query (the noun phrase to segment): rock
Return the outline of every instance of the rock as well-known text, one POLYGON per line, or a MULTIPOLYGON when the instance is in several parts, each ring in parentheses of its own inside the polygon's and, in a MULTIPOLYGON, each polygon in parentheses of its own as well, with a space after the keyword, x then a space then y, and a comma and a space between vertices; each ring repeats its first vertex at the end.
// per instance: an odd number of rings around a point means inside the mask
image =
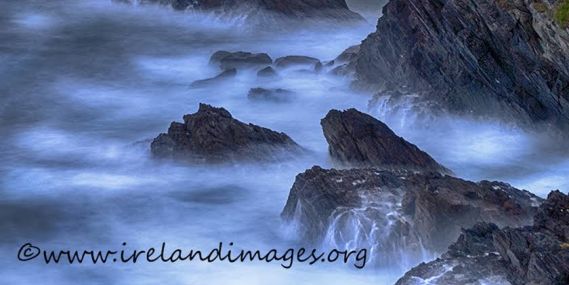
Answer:
POLYGON ((433 173, 429 174, 397 173, 375 169, 326 170, 319 167, 315 167, 297 176, 282 214, 282 218, 290 225, 295 227, 302 240, 314 244, 349 245, 354 247, 371 248, 380 264, 412 266, 425 259, 424 252, 441 253, 459 237, 462 228, 470 227, 479 222, 487 221, 502 226, 522 226, 530 224, 541 199, 526 191, 519 190, 503 183, 486 181, 475 183, 452 177, 433 173))
POLYGON ((471 229, 465 230, 457 242, 450 246, 448 251, 440 258, 431 262, 421 264, 408 272, 397 282, 398 285, 417 284, 422 280, 430 280, 430 284, 511 284, 515 285, 530 284, 569 284, 569 254, 568 237, 565 231, 569 225, 569 196, 558 191, 551 193, 546 201, 541 204, 534 218, 534 225, 525 227, 500 229, 494 225, 485 223, 476 225, 471 229))
POLYGON ((224 15, 235 16, 249 20, 271 20, 292 19, 296 20, 307 19, 328 19, 343 22, 360 22, 364 21, 363 17, 349 9, 345 0, 267 0, 260 1, 256 0, 242 0, 240 1, 228 0, 124 0, 112 0, 116 2, 144 4, 157 4, 168 5, 177 10, 186 10, 209 11, 224 15))
POLYGON ((204 104, 200 104, 198 112, 184 116, 184 123, 173 122, 167 133, 159 135, 151 144, 151 152, 155 157, 164 158, 178 158, 198 162, 228 162, 240 160, 251 161, 270 161, 293 156, 303 151, 301 147, 285 134, 277 132, 251 124, 246 124, 234 119, 228 111, 222 108, 217 108, 204 104))
POLYGON ((298 56, 294 55, 292 56, 288 56, 277 58, 275 61, 275 66, 278 68, 285 68, 298 67, 307 68, 311 70, 315 70, 318 64, 321 64, 319 60, 315 58, 306 56, 298 56))
POLYGON ((338 64, 351 62, 352 61, 356 59, 358 54, 360 51, 360 45, 355 45, 350 47, 344 51, 335 59, 334 58, 334 63, 338 64))
POLYGON ((325 137, 329 145, 329 152, 333 160, 339 164, 357 167, 374 167, 394 171, 405 170, 429 172, 452 173, 442 166, 426 153, 397 135, 385 124, 369 115, 360 112, 355 109, 344 111, 331 110, 321 122, 325 137))
POLYGON ((279 75, 277 73, 272 67, 268 66, 258 71, 257 74, 258 77, 262 77, 266 78, 275 77, 279 75))
POLYGON ((190 87, 197 88, 205 87, 209 86, 227 81, 229 79, 234 78, 237 74, 237 70, 234 68, 230 69, 228 69, 224 71, 218 75, 212 78, 194 81, 190 86, 190 87))
POLYGON ((543 203, 534 219, 534 226, 542 230, 548 231, 559 237, 562 240, 569 241, 569 196, 558 191, 554 191, 549 194, 545 203, 543 203))
POLYGON ((379 19, 376 32, 372 33, 362 42, 360 50, 351 65, 355 71, 358 85, 375 90, 397 90, 419 94, 423 100, 436 102, 452 113, 469 114, 482 117, 487 116, 524 125, 540 123, 564 127, 569 125, 569 30, 560 28, 551 17, 551 11, 561 0, 542 1, 524 0, 501 1, 489 0, 474 1, 464 0, 392 0, 383 8, 383 16, 379 19))
POLYGON ((248 94, 248 98, 252 100, 272 101, 275 102, 284 102, 292 100, 295 94, 294 92, 284 89, 278 88, 274 89, 256 88, 251 88, 248 94))
POLYGON ((259 68, 263 66, 270 65, 274 62, 268 54, 264 53, 236 52, 220 51, 216 51, 210 58, 210 64, 215 65, 222 69, 222 70, 235 69, 259 68))
POLYGON ((451 246, 448 252, 440 258, 428 263, 423 263, 410 270, 401 278, 397 281, 396 285, 434 284, 479 284, 510 285, 508 278, 509 273, 506 267, 506 263, 494 249, 493 244, 493 234, 499 230, 495 224, 481 223, 474 226, 472 229, 464 230, 457 242, 451 246))

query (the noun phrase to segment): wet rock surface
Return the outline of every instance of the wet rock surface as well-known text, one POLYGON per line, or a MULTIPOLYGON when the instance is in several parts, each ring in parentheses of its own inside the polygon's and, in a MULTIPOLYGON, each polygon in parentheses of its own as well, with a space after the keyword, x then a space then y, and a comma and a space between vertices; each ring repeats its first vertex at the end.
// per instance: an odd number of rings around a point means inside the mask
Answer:
POLYGON ((363 41, 356 59, 352 63, 359 85, 378 90, 399 90, 419 94, 423 100, 436 102, 446 110, 455 113, 498 118, 523 124, 542 123, 563 126, 569 126, 569 34, 567 29, 560 28, 550 16, 550 12, 561 1, 534 1, 526 0, 504 1, 484 0, 475 2, 464 0, 435 1, 427 0, 392 0, 384 7, 383 15, 379 20, 376 31, 363 41))
POLYGON ((301 147, 285 134, 251 124, 246 124, 234 119, 227 110, 210 106, 205 104, 200 104, 199 109, 196 113, 184 116, 184 123, 173 122, 167 132, 158 136, 151 144, 151 152, 155 157, 164 158, 175 158, 198 162, 208 162, 255 161, 270 161, 293 157, 303 151, 301 147))
POLYGON ((464 230, 457 242, 450 246, 448 251, 437 260, 419 265, 408 272, 397 283, 398 285, 415 284, 423 284, 428 280, 432 284, 567 284, 569 280, 569 236, 567 230, 569 223, 569 196, 558 191, 550 193, 547 199, 539 208, 534 218, 534 225, 520 228, 508 228, 500 229, 496 225, 484 223, 475 225, 472 229, 464 230))
POLYGON ((361 167, 372 167, 394 171, 405 170, 427 172, 451 173, 451 171, 440 165, 429 155, 404 139, 398 136, 385 124, 369 115, 360 112, 355 109, 350 109, 346 111, 331 110, 321 122, 325 137, 329 145, 329 152, 333 160, 342 165, 361 167))
POLYGON ((422 261, 424 251, 435 252, 444 252, 450 244, 456 240, 462 229, 483 221, 489 221, 501 226, 522 226, 530 224, 541 199, 528 192, 516 189, 504 183, 484 181, 477 183, 433 173, 429 174, 397 173, 370 168, 369 169, 329 170, 315 167, 297 176, 282 214, 283 219, 295 227, 303 239, 315 243, 347 244, 374 247, 382 262, 393 265, 406 260, 422 261))
POLYGON ((268 65, 272 65, 273 61, 269 55, 265 53, 255 53, 239 51, 238 52, 220 51, 216 51, 210 58, 210 64, 217 66, 223 70, 234 69, 242 69, 261 68, 268 65))

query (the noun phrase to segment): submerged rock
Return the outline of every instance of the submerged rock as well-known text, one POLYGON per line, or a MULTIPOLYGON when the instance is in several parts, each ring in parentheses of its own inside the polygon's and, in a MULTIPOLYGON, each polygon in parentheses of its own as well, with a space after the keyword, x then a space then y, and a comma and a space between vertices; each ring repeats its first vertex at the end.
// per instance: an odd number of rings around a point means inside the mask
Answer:
POLYGON ((248 93, 248 98, 252 100, 258 100, 278 102, 284 102, 291 101, 296 93, 285 89, 279 88, 274 89, 256 88, 252 88, 248 93))
POLYGON ((257 74, 258 77, 262 77, 267 78, 274 77, 278 76, 277 72, 270 66, 268 66, 258 71, 257 74))
POLYGON ((448 251, 437 260, 419 265, 408 272, 398 281, 396 285, 419 284, 427 279, 432 284, 448 285, 453 284, 511 284, 515 285, 530 284, 569 284, 569 236, 567 230, 569 226, 569 196, 558 191, 551 193, 546 201, 539 207, 538 212, 534 219, 534 225, 521 228, 511 228, 499 229, 496 225, 484 223, 476 225, 472 229, 464 230, 457 242, 450 246, 448 251))
POLYGON ((254 161, 271 161, 286 157, 291 157, 303 151, 301 147, 285 134, 273 131, 256 125, 243 123, 233 118, 229 112, 222 108, 217 108, 204 104, 200 104, 198 112, 184 116, 184 123, 173 122, 167 132, 154 139, 151 145, 151 152, 155 157, 166 158, 177 158, 199 162, 227 162, 239 160, 254 161))
POLYGON ((321 122, 325 137, 329 145, 329 153, 336 162, 342 165, 361 167, 372 167, 394 171, 405 170, 424 172, 452 173, 442 166, 426 153, 397 135, 385 124, 369 115, 360 112, 355 109, 344 111, 331 110, 321 122))
POLYGON ((307 68, 310 70, 316 70, 321 63, 318 59, 312 57, 304 56, 291 55, 291 56, 280 57, 275 60, 275 66, 278 68, 285 68, 298 67, 307 68))
POLYGON ((228 80, 229 79, 233 78, 237 75, 237 71, 235 68, 231 68, 224 71, 218 75, 212 78, 194 81, 190 86, 190 87, 197 88, 205 87, 224 82, 228 80))
POLYGON ((561 28, 550 16, 561 0, 543 1, 524 0, 506 1, 484 0, 477 1, 461 0, 436 1, 428 0, 391 0, 384 8, 376 30, 362 42, 360 51, 352 63, 359 85, 380 90, 398 90, 419 94, 423 100, 435 102, 446 110, 455 113, 490 117, 527 124, 543 123, 569 127, 569 30, 561 28))
POLYGON ((264 66, 271 65, 273 62, 271 58, 268 54, 264 53, 254 53, 246 52, 238 51, 240 52, 217 51, 210 58, 210 64, 218 66, 220 69, 224 70, 233 69, 260 68, 264 66))
POLYGON ((483 181, 476 183, 438 174, 428 174, 396 173, 374 169, 326 170, 319 167, 315 167, 297 176, 282 214, 283 219, 298 231, 302 240, 317 244, 323 243, 341 246, 346 245, 372 248, 380 264, 391 266, 408 262, 405 266, 413 265, 425 258, 425 252, 438 253, 443 252, 460 234, 462 228, 470 227, 479 222, 487 221, 502 226, 522 226, 530 224, 541 199, 528 192, 516 189, 504 183, 483 181))

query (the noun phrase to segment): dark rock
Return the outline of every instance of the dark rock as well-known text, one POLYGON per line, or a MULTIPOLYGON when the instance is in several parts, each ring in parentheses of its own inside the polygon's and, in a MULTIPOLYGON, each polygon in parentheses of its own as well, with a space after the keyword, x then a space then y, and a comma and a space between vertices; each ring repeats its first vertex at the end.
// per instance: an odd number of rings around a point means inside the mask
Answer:
POLYGON ((251 19, 280 20, 279 16, 284 18, 295 19, 308 19, 313 18, 317 19, 322 18, 337 21, 350 22, 354 21, 359 22, 364 21, 363 17, 349 9, 345 0, 265 0, 261 1, 255 0, 163 0, 112 0, 118 2, 129 3, 156 4, 169 5, 177 10, 187 10, 210 11, 231 16, 239 16, 242 18, 251 19))
POLYGON ((479 284, 510 285, 508 278, 509 273, 506 267, 506 263, 494 249, 493 244, 493 234, 499 230, 495 224, 481 223, 474 226, 472 229, 464 230, 458 241, 450 247, 449 251, 440 258, 428 263, 423 263, 413 268, 397 281, 396 285, 435 284, 443 284, 447 285, 462 284, 479 284))
MULTIPOLYGON (((401 252, 405 252, 407 260, 422 261, 424 250, 431 252, 444 252, 447 248, 460 234, 462 228, 467 228, 484 221, 493 222, 500 226, 521 226, 530 224, 540 199, 528 192, 516 189, 504 183, 483 181, 476 183, 437 174, 428 174, 396 173, 374 169, 325 170, 317 166, 297 176, 282 214, 283 219, 296 227, 302 239, 317 244, 324 241, 340 245, 349 243, 353 246, 372 247, 382 262, 392 265, 402 261, 401 252)), ((478 248, 473 245, 472 250, 478 248)))
POLYGON ((534 226, 540 229, 549 231, 560 238, 562 240, 569 241, 569 197, 559 191, 555 191, 550 193, 545 203, 542 204, 534 220, 534 226))
POLYGON ((234 119, 228 111, 222 108, 217 108, 201 103, 198 112, 193 114, 184 116, 184 123, 173 122, 166 134, 161 134, 151 143, 151 152, 155 157, 168 158, 179 158, 199 162, 229 162, 238 160, 261 161, 270 161, 300 153, 303 149, 285 134, 277 132, 251 124, 246 124, 234 119))
POLYGON ((224 70, 232 69, 253 68, 259 68, 264 66, 271 65, 273 61, 269 55, 265 53, 261 53, 239 52, 217 51, 210 58, 210 64, 215 65, 224 70))
POLYGON ((294 56, 288 56, 277 58, 275 61, 275 66, 278 68, 282 68, 299 67, 308 68, 313 71, 316 67, 320 62, 321 61, 317 59, 312 57, 304 56, 296 56, 292 55, 294 56))
POLYGON ((338 64, 350 62, 356 59, 360 50, 360 45, 355 45, 350 47, 344 51, 335 59, 334 58, 334 63, 338 64))
POLYGON ((373 167, 396 171, 405 170, 431 172, 450 173, 449 170, 437 163, 434 159, 414 145, 399 137, 385 124, 369 115, 360 112, 354 109, 343 111, 331 110, 321 122, 326 139, 329 145, 329 151, 332 158, 337 162, 344 165, 360 167, 373 167))
POLYGON ((271 77, 275 77, 279 75, 277 73, 272 67, 268 66, 258 71, 257 74, 258 77, 264 77, 266 78, 271 77))
POLYGON ((284 89, 278 88, 274 89, 256 88, 251 88, 248 94, 248 98, 252 100, 274 101, 275 102, 284 102, 292 100, 295 94, 294 92, 284 89))
POLYGON ((324 69, 324 67, 322 63, 320 62, 319 62, 315 64, 314 68, 314 72, 319 73, 324 69))
POLYGON ((190 86, 190 87, 197 88, 205 87, 224 82, 228 80, 229 79, 234 78, 237 74, 237 70, 234 68, 230 69, 228 69, 224 71, 218 75, 212 78, 194 81, 190 86))
POLYGON ((515 285, 530 284, 569 284, 569 251, 568 240, 565 231, 569 225, 569 196, 557 191, 551 193, 546 201, 541 204, 534 218, 534 225, 521 228, 511 228, 499 229, 496 225, 486 224, 478 224, 473 229, 464 230, 457 242, 450 246, 448 251, 440 258, 426 264, 422 264, 409 271, 396 283, 399 285, 416 284, 421 280, 430 280, 432 284, 511 284, 515 285))
POLYGON ((436 102, 452 113, 486 116, 518 122, 522 125, 540 123, 569 126, 569 33, 557 25, 550 17, 552 8, 561 0, 542 1, 524 0, 501 1, 489 0, 472 1, 468 0, 391 0, 384 8, 376 30, 362 42, 360 51, 352 63, 359 85, 380 90, 400 90, 419 94, 423 100, 436 102))

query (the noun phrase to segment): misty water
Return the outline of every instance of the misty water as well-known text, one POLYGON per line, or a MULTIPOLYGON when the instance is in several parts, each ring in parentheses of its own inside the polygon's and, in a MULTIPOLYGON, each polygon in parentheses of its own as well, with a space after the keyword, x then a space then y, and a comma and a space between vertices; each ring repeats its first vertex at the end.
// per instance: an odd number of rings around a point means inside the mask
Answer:
POLYGON ((284 30, 272 26, 269 31, 256 30, 239 22, 202 15, 178 13, 165 8, 114 5, 106 1, 2 1, 0 13, 0 132, 0 274, 3 284, 105 284, 315 284, 390 284, 408 268, 367 268, 359 271, 350 264, 295 265, 291 270, 283 270, 279 264, 250 263, 236 264, 217 263, 73 265, 50 265, 17 262, 16 254, 21 243, 32 242, 46 249, 119 249, 124 241, 132 248, 158 247, 164 240, 172 247, 207 249, 216 247, 219 242, 233 242, 244 249, 267 249, 296 245, 294 232, 283 226, 279 216, 297 174, 314 165, 332 167, 327 157, 327 145, 321 131, 320 120, 331 109, 359 108, 383 120, 399 134, 422 148, 461 177, 473 180, 501 180, 543 196, 552 189, 569 190, 569 160, 558 143, 550 143, 547 134, 529 133, 503 124, 452 117, 423 120, 408 106, 377 105, 368 109, 370 95, 351 90, 348 78, 290 70, 283 72, 278 80, 259 80, 253 72, 240 72, 235 80, 205 88, 189 88, 190 82, 216 75, 219 71, 208 65, 209 55, 218 50, 266 52, 274 57, 297 54, 330 60, 374 30, 374 22, 354 26, 317 25, 284 30), (196 111, 200 102, 227 108, 235 118, 286 133, 312 153, 294 160, 276 163, 203 166, 152 160, 149 154, 148 140, 167 130, 169 123, 196 111), (286 88, 297 93, 296 99, 286 103, 251 102, 246 95, 252 87, 286 88))

